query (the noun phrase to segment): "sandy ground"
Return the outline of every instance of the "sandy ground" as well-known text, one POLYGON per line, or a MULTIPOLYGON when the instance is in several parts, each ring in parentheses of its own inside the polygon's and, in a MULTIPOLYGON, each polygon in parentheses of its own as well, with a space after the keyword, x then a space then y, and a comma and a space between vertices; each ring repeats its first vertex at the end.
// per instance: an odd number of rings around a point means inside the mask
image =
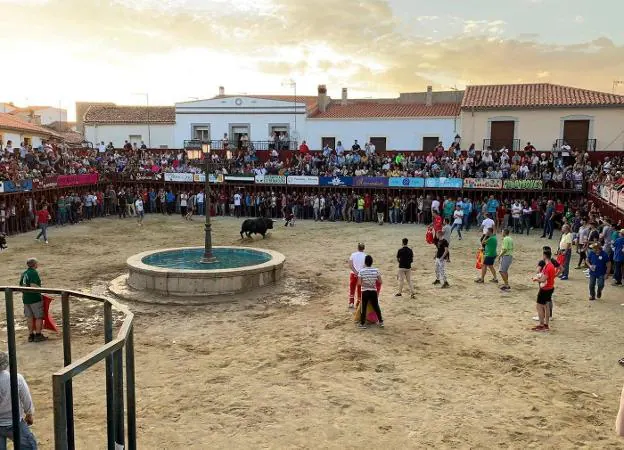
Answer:
MULTIPOLYGON (((516 236, 516 255, 511 271, 512 293, 502 295, 494 284, 475 285, 474 256, 479 232, 471 231, 463 241, 452 239, 452 262, 448 268, 451 289, 444 291, 432 286, 434 248, 424 243, 424 228, 413 225, 388 226, 306 222, 286 229, 279 227, 264 241, 259 238, 241 245, 274 249, 287 255, 286 278, 275 287, 219 305, 200 307, 170 307, 129 304, 136 313, 136 347, 139 447, 147 449, 208 448, 353 448, 372 445, 390 448, 622 448, 612 431, 624 374, 616 362, 624 353, 620 345, 624 290, 608 287, 602 300, 588 306, 586 280, 580 271, 572 271, 570 282, 557 282, 555 318, 550 335, 530 333, 536 288, 530 281, 544 240, 516 236), (347 309, 347 259, 358 241, 364 241, 386 278, 381 301, 387 328, 357 330, 347 309), (395 253, 402 237, 410 237, 417 259, 413 273, 417 288, 417 299, 396 298, 395 253)), ((204 241, 200 221, 189 223, 177 217, 147 217, 145 227, 139 230, 133 220, 107 219, 51 231, 49 246, 33 241, 34 233, 9 239, 10 249, 0 255, 0 284, 16 283, 27 256, 39 257, 44 285, 102 293, 108 281, 124 272, 125 258, 137 252, 165 247, 199 245, 204 241)), ((53 337, 45 344, 27 344, 23 327, 19 339, 19 369, 29 381, 37 407, 35 432, 43 449, 53 448, 51 374, 62 365, 61 338, 53 337)), ((76 379, 74 391, 78 448, 105 448, 104 372, 102 363, 76 379)), ((100 306, 78 301, 73 307, 74 356, 83 355, 103 342, 100 306)), ((214 243, 240 245, 237 219, 216 219, 214 243)), ((18 319, 22 320, 20 298, 16 300, 18 319)), ((2 308, 3 331, 7 326, 2 308)))

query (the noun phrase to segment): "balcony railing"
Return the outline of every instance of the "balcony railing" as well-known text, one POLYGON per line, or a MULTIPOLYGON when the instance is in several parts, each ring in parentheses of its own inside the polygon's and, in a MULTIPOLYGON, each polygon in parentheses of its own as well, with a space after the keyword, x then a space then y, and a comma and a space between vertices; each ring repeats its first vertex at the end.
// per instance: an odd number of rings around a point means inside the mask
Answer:
POLYGON ((557 139, 555 143, 555 148, 558 152, 565 143, 566 143, 570 146, 572 150, 587 151, 596 151, 597 139, 586 139, 588 140, 580 139, 557 139))
POLYGON ((482 151, 490 147, 493 150, 500 150, 505 146, 508 150, 515 151, 520 151, 520 139, 484 139, 483 144, 482 151))
POLYGON ((201 150, 203 144, 210 144, 212 150, 238 150, 251 149, 257 151, 266 151, 276 149, 279 151, 294 151, 298 149, 298 141, 248 141, 245 143, 244 141, 222 140, 213 140, 209 141, 195 140, 184 140, 184 148, 187 150, 201 150))

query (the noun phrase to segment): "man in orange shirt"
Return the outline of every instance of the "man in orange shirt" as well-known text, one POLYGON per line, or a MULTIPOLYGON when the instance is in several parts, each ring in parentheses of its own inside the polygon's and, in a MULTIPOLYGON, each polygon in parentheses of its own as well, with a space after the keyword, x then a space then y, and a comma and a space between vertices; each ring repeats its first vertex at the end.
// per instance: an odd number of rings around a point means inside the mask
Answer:
POLYGON ((305 140, 304 140, 300 146, 299 147, 299 152, 303 154, 309 153, 309 148, 305 140))
POLYGON ((539 283, 540 287, 537 298, 536 308, 538 313, 539 325, 532 328, 532 331, 541 332, 549 332, 549 319, 550 317, 549 304, 552 300, 552 296, 554 292, 555 284, 555 279, 557 274, 557 270, 551 261, 552 253, 550 249, 545 249, 543 252, 543 260, 545 264, 540 274, 533 278, 533 281, 539 283))
POLYGON ((442 231, 443 225, 443 221, 442 217, 439 213, 434 211, 433 214, 433 228, 437 236, 437 232, 442 231))

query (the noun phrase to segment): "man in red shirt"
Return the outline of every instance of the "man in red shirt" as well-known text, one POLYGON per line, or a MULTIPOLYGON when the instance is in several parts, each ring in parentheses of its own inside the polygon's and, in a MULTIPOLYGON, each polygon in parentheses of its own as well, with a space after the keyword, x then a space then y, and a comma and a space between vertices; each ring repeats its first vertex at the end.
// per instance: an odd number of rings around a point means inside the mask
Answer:
POLYGON ((550 249, 545 249, 543 252, 543 256, 544 266, 541 272, 537 276, 533 278, 533 281, 539 283, 540 287, 537 298, 536 308, 538 313, 539 323, 537 326, 532 328, 532 331, 541 332, 545 332, 549 331, 549 321, 550 315, 549 304, 552 300, 552 296, 555 288, 555 278, 557 274, 557 270, 551 261, 552 253, 550 249))
POLYGON ((305 139, 299 147, 299 151, 301 154, 305 154, 309 152, 310 151, 305 139))
POLYGON ((364 220, 367 222, 371 221, 371 212, 372 206, 371 201, 371 197, 369 193, 364 194, 364 220))
POLYGON ((438 213, 434 211, 433 214, 433 228, 436 233, 440 231, 442 231, 443 225, 443 221, 442 216, 438 213))
POLYGON ((36 212, 36 221, 35 226, 39 227, 41 231, 37 236, 35 240, 39 241, 40 237, 43 237, 46 244, 48 244, 47 231, 48 224, 51 217, 46 203, 43 203, 40 210, 36 212))

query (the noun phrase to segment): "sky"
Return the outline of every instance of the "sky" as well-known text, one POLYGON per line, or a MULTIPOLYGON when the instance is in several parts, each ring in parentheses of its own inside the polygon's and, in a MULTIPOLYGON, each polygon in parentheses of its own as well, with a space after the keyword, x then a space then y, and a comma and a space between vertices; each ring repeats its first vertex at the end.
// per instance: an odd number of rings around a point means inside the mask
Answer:
MULTIPOLYGON (((0 101, 11 101, 18 105, 51 105, 66 108, 72 121, 75 101, 107 101, 123 104, 145 105, 148 93, 150 105, 165 105, 217 95, 219 86, 224 86, 227 94, 294 94, 294 80, 298 95, 316 95, 318 84, 326 84, 331 97, 339 97, 342 87, 348 87, 350 97, 396 97, 399 92, 419 92, 431 85, 436 89, 463 88, 469 84, 488 84, 548 82, 610 92, 616 79, 624 81, 624 30, 618 20, 624 16, 624 0, 438 0, 434 1, 416 0, 0 0, 3 24, 0 28, 0 52, 3 68, 0 74, 0 101)), ((615 89, 624 95, 624 84, 615 89)))

